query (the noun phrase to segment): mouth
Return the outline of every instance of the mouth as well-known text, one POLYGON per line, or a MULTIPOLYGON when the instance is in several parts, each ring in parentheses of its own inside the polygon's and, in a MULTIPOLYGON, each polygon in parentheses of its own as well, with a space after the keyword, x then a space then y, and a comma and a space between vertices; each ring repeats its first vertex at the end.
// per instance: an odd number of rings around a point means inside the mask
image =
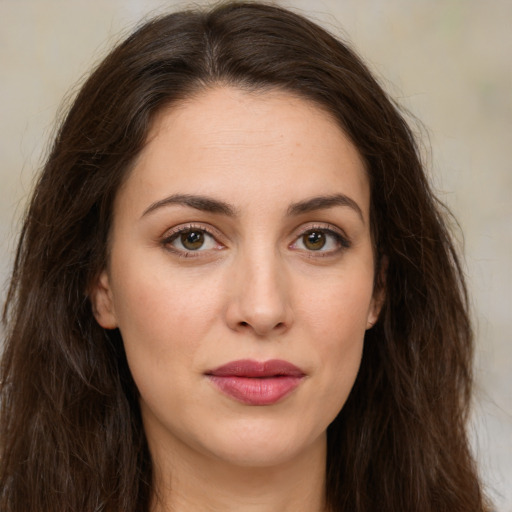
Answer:
POLYGON ((205 374, 215 387, 228 396, 240 402, 250 405, 272 405, 282 400, 296 389, 305 377, 305 373, 298 367, 284 360, 270 360, 262 362, 250 360, 236 360, 209 371, 205 374))

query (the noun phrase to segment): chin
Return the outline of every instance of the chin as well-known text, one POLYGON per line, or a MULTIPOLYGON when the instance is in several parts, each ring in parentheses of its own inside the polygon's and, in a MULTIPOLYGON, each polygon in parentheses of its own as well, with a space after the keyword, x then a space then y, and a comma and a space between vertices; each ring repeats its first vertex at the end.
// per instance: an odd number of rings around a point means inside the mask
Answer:
POLYGON ((326 443, 326 432, 315 433, 306 431, 298 431, 297 426, 285 425, 278 425, 276 429, 269 425, 253 424, 248 422, 230 431, 229 436, 222 436, 222 440, 209 438, 213 445, 211 451, 215 453, 216 457, 236 466, 259 468, 280 466, 291 463, 308 453, 318 443, 326 443))

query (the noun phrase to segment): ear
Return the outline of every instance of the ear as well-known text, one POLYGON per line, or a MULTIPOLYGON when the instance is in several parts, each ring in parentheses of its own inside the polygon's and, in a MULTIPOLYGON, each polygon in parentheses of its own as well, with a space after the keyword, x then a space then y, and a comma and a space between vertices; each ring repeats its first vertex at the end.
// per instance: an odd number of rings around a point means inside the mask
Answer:
POLYGON ((106 270, 103 270, 91 287, 89 296, 92 306, 93 315, 100 326, 106 329, 113 329, 118 327, 117 320, 113 303, 113 296, 110 286, 108 274, 106 270))
POLYGON ((370 306, 367 319, 366 330, 367 330, 373 327, 377 321, 384 302, 385 294, 383 287, 375 291, 370 306))
POLYGON ((375 281, 373 295, 368 314, 366 329, 372 328, 378 320, 385 299, 386 291, 385 285, 388 263, 387 257, 383 256, 379 266, 377 278, 375 281))

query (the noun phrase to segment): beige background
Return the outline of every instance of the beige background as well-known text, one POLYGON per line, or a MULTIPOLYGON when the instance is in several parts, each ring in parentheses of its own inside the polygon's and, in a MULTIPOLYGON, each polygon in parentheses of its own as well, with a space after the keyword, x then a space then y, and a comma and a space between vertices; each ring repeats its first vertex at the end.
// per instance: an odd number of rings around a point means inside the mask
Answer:
MULTIPOLYGON (((474 297, 474 315, 478 331, 478 392, 473 425, 475 448, 483 475, 500 512, 512 512, 512 266, 512 0, 300 0, 281 3, 304 11, 330 29, 351 41, 375 71, 391 94, 423 121, 427 129, 423 134, 426 143, 430 138, 433 178, 440 195, 454 210, 464 230, 467 270, 474 297)), ((188 5, 184 2, 100 0, 0 0, 0 281, 6 283, 19 222, 34 175, 38 168, 63 98, 95 62, 145 14, 188 5)))

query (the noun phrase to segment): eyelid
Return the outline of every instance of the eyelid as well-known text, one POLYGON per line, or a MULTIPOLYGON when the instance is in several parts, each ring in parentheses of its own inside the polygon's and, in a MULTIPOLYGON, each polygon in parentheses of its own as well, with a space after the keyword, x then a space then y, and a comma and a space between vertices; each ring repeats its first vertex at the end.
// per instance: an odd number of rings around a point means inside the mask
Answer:
POLYGON ((212 250, 198 250, 194 251, 190 250, 180 250, 171 246, 171 244, 181 233, 189 231, 202 231, 214 239, 216 243, 222 247, 217 247, 216 250, 220 250, 225 247, 224 243, 218 239, 223 237, 218 231, 211 226, 204 224, 191 222, 189 223, 180 224, 166 231, 162 236, 160 242, 165 249, 181 257, 200 257, 205 255, 202 253, 208 253, 212 250))
POLYGON ((302 226, 294 232, 293 240, 289 247, 291 247, 303 236, 307 233, 313 231, 320 231, 324 233, 329 234, 335 238, 339 244, 339 246, 336 250, 324 251, 319 250, 317 251, 303 251, 308 253, 308 256, 315 257, 329 256, 330 255, 336 254, 351 247, 352 243, 350 239, 342 229, 337 226, 330 223, 322 223, 314 222, 302 226))

